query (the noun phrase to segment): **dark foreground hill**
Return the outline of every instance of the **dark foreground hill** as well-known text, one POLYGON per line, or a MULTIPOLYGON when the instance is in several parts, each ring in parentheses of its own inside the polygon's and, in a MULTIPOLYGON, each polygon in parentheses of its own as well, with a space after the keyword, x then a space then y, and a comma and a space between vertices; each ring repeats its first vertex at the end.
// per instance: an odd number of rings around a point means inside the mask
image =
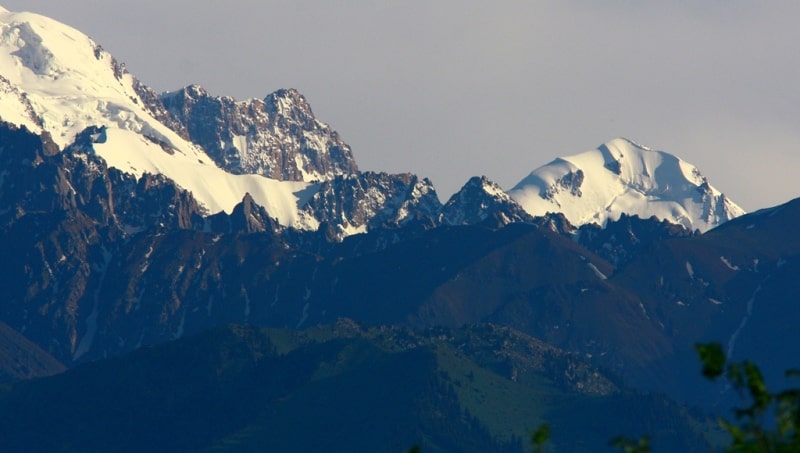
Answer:
POLYGON ((615 380, 578 358, 510 329, 484 324, 458 329, 435 328, 418 334, 403 328, 374 328, 366 330, 351 321, 341 320, 334 325, 298 331, 229 326, 162 345, 143 348, 128 355, 86 364, 54 377, 30 380, 0 387, 0 436, 7 451, 402 451, 417 444, 425 451, 521 451, 531 428, 546 420, 554 430, 553 446, 560 451, 597 451, 606 448, 609 438, 619 434, 635 436, 650 432, 659 451, 703 451, 706 447, 700 435, 705 426, 679 406, 660 396, 645 396, 627 391, 615 380))

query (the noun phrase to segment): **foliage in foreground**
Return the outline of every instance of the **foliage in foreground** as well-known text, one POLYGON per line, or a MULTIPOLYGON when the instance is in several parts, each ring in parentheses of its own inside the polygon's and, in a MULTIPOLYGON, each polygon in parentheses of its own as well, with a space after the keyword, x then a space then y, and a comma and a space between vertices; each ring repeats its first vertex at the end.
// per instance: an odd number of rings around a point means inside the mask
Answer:
MULTIPOLYGON (((703 375, 712 380, 723 377, 737 392, 745 406, 734 409, 736 422, 720 419, 720 424, 732 436, 732 443, 727 451, 736 452, 800 452, 800 389, 794 388, 772 393, 767 387, 762 374, 758 367, 751 361, 728 363, 721 346, 717 343, 697 345, 697 350, 703 365, 703 375)), ((797 378, 800 374, 800 370, 793 369, 786 372, 788 378, 797 378)))
MULTIPOLYGON (((738 394, 745 406, 734 409, 735 422, 720 418, 719 423, 731 437, 732 443, 724 450, 736 453, 783 453, 800 452, 800 389, 793 388, 773 393, 767 387, 760 369, 752 361, 728 362, 720 344, 716 343, 695 345, 703 367, 702 372, 705 377, 713 381, 723 377, 738 394)), ((636 440, 620 436, 611 440, 611 445, 626 453, 647 453, 651 451, 650 439, 646 436, 636 440)), ((544 424, 531 433, 531 445, 535 453, 543 453, 550 434, 549 426, 544 424)), ((800 370, 791 369, 786 371, 787 378, 800 378, 800 370)))

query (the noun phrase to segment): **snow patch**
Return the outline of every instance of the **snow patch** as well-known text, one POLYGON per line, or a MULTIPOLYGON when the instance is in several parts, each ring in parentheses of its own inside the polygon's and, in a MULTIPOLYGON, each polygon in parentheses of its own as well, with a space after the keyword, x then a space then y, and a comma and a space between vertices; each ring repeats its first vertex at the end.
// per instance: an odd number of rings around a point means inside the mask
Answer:
POLYGON ((354 226, 348 223, 341 225, 341 230, 344 236, 350 236, 358 234, 362 234, 367 232, 367 224, 358 225, 354 226))
POLYGON ((303 311, 301 315, 301 319, 299 321, 295 329, 299 329, 307 319, 308 317, 308 312, 310 307, 310 303, 306 303, 303 308, 303 311))
POLYGON ((738 271, 739 269, 739 267, 735 265, 732 265, 730 261, 726 258, 724 256, 720 256, 720 260, 730 269, 734 271, 738 271))
POLYGON ((240 135, 232 135, 232 146, 238 150, 242 154, 247 154, 248 146, 248 141, 246 136, 240 135))
POLYGON ((762 287, 760 284, 753 292, 746 305, 746 311, 738 327, 731 336, 728 342, 726 356, 729 357, 733 357, 736 341, 738 337, 745 327, 748 322, 753 310, 757 295, 761 291, 762 287))
POLYGON ((639 306, 644 316, 649 320, 651 319, 642 302, 639 302, 639 306))
POLYGON ((593 263, 589 262, 587 262, 588 267, 594 272, 596 276, 602 280, 607 280, 607 276, 602 273, 593 263))

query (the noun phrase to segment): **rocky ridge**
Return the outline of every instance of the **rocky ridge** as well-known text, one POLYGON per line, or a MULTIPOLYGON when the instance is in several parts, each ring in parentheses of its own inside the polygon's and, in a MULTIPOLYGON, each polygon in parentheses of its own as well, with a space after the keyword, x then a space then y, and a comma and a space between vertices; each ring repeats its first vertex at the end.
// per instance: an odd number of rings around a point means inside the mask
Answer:
POLYGON ((195 84, 183 89, 161 95, 160 100, 166 110, 178 123, 178 130, 185 129, 190 140, 203 148, 219 166, 235 174, 256 174, 277 180, 310 181, 328 180, 338 176, 356 175, 358 170, 350 148, 335 131, 315 117, 307 100, 294 89, 279 90, 262 99, 252 99, 239 102, 229 97, 215 97, 195 84))

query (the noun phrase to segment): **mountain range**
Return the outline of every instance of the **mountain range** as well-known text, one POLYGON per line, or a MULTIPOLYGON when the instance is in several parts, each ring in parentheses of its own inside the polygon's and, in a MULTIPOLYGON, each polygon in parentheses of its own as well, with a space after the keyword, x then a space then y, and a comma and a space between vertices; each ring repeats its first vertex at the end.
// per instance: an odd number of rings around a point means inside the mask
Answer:
POLYGON ((119 438, 75 434, 86 425, 96 434, 117 417, 112 400, 122 389, 100 385, 113 375, 134 383, 138 368, 153 399, 129 403, 128 450, 151 447, 136 440, 161 401, 185 381, 186 390, 165 409, 174 424, 157 439, 178 449, 246 449, 258 445, 327 445, 296 434, 322 426, 309 415, 351 405, 361 408, 343 419, 349 436, 363 435, 364 443, 339 440, 341 447, 374 449, 389 437, 394 451, 418 440, 431 450, 518 450, 528 428, 506 421, 523 411, 522 424, 551 420, 571 433, 584 430, 589 437, 554 436, 564 450, 593 449, 601 435, 583 416, 587 408, 613 407, 613 414, 648 414, 633 431, 658 435, 665 450, 706 449, 714 431, 689 406, 720 412, 731 406, 731 393, 702 381, 693 348, 697 341, 721 341, 731 357, 761 357, 767 378, 778 380, 799 354, 796 330, 800 314, 794 299, 800 243, 792 233, 800 221, 799 200, 748 214, 707 181, 696 167, 675 156, 621 138, 536 168, 509 191, 478 175, 442 204, 432 182, 413 175, 359 171, 352 151, 335 130, 315 117, 305 96, 290 88, 246 101, 212 96, 196 84, 160 95, 133 77, 123 65, 81 32, 40 15, 0 10, 0 254, 0 379, 11 383, 0 390, 0 413, 21 447, 31 437, 81 450, 109 450, 119 438), (354 427, 367 422, 368 400, 399 385, 393 378, 409 384, 407 395, 385 400, 403 433, 370 437, 354 427), (83 413, 54 437, 45 436, 51 420, 75 407, 77 401, 48 402, 52 394, 83 386, 100 389, 93 397, 104 418, 96 422, 83 413), (194 443, 187 437, 215 412, 237 414, 194 443), (184 363, 169 382, 158 381, 157 371, 170 363, 184 363), (512 403, 520 394, 542 409, 528 412, 512 403), (39 402, 14 421, 6 415, 19 412, 25 398, 39 402), (308 417, 298 430, 268 428, 308 417), (245 401, 255 385, 259 396, 237 410, 231 401, 245 401), (469 391, 503 402, 490 409, 469 391), (189 364, 199 359, 205 368, 190 377, 189 364), (485 377, 463 388, 466 373, 485 377), (369 383, 371 393, 359 395, 357 383, 369 383), (420 370, 418 377, 402 374, 409 366, 420 370), (589 403, 585 392, 604 396, 589 403), (199 351, 214 351, 205 363, 199 351), (584 425, 568 425, 569 414, 584 425), (333 398, 321 407, 320 394, 333 398), (667 443, 678 435, 686 444, 667 443), (526 344, 524 352, 508 344, 526 344))
MULTIPOLYGON (((349 146, 328 125, 315 118, 307 100, 295 90, 280 90, 263 98, 240 102, 228 97, 214 97, 197 85, 159 95, 136 79, 117 60, 79 31, 36 14, 3 12, 2 50, 2 99, 0 110, 3 120, 37 133, 47 132, 59 148, 75 147, 79 137, 81 153, 100 155, 108 165, 138 178, 146 173, 163 175, 194 196, 206 213, 229 212, 247 193, 283 226, 314 230, 332 219, 341 236, 366 231, 370 223, 405 222, 409 215, 437 217, 440 213, 432 184, 407 175, 371 175, 367 183, 359 171, 349 146), (355 211, 329 199, 347 199, 361 206, 355 211)), ((535 170, 508 193, 532 216, 561 211, 573 224, 600 223, 623 213, 652 216, 704 231, 745 212, 710 185, 695 167, 675 157, 625 140, 613 140, 596 150, 556 161, 535 170)), ((500 197, 502 190, 491 190, 483 196, 500 197)))

